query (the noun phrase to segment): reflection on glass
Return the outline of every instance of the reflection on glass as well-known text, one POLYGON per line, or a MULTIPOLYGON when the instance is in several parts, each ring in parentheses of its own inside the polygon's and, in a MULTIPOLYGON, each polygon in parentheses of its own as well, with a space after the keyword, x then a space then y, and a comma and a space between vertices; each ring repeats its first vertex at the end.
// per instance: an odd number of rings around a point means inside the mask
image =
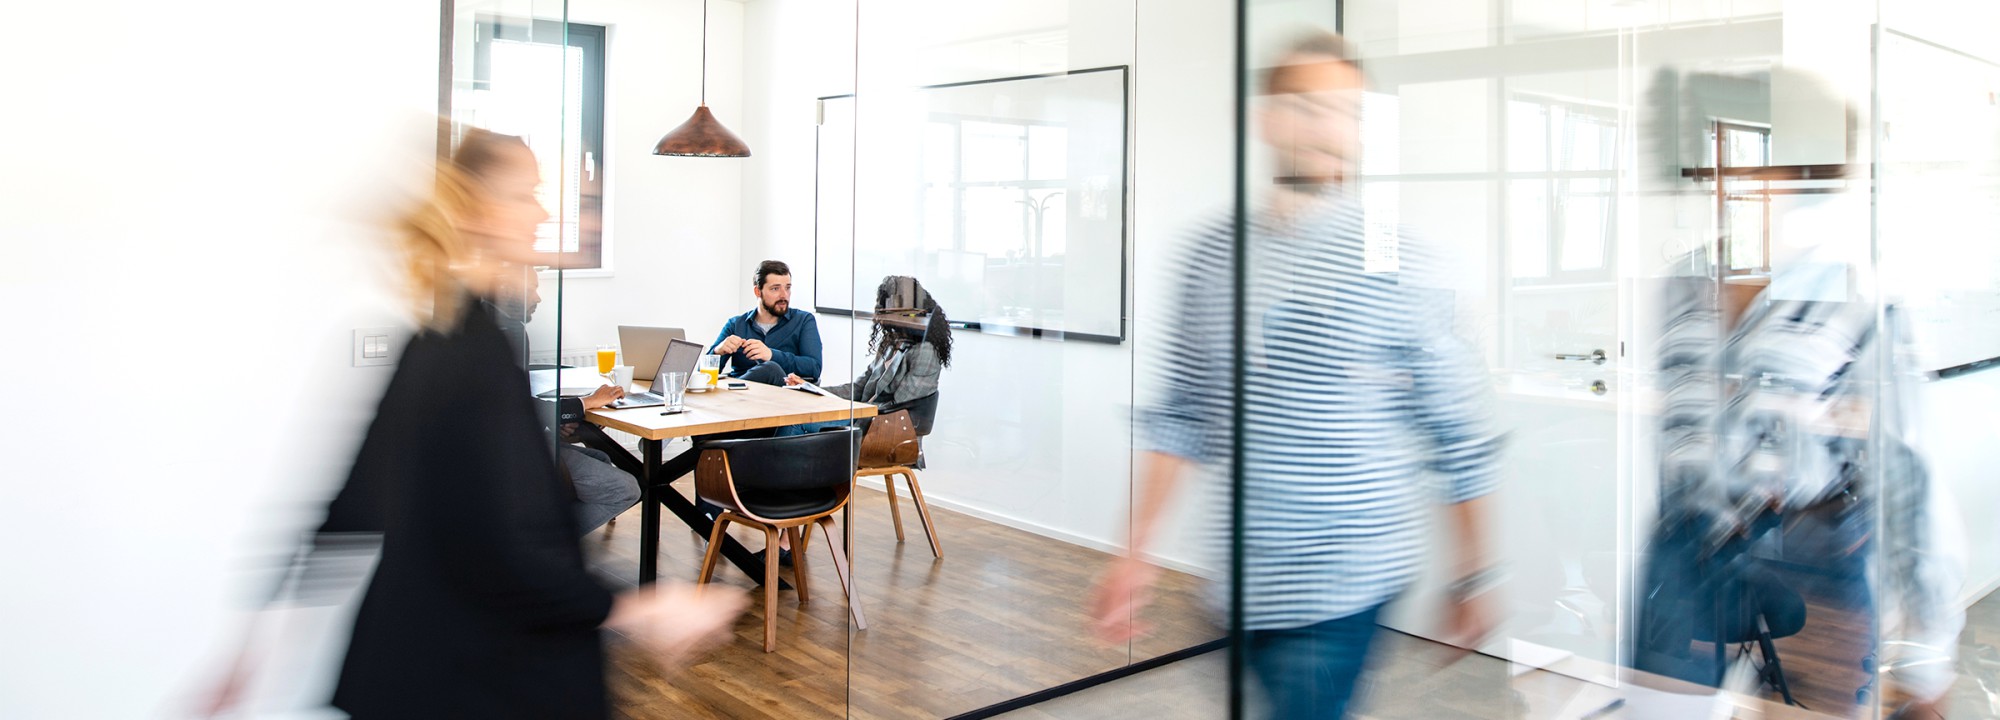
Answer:
POLYGON ((1507 242, 1510 252, 1512 276, 1516 278, 1542 278, 1549 274, 1550 235, 1548 182, 1544 180, 1514 180, 1508 184, 1507 242))
POLYGON ((1513 263, 1512 277, 1519 279, 1601 280, 1609 266, 1614 192, 1614 167, 1618 127, 1614 111, 1605 107, 1522 95, 1507 102, 1507 152, 1510 181, 1507 208, 1508 245, 1513 263))
MULTIPOLYGON (((1723 236, 1728 255, 1727 275, 1767 273, 1772 269, 1769 262, 1773 195, 1771 182, 1754 180, 1728 180, 1725 185, 1723 236)), ((1714 126, 1723 132, 1722 148, 1728 167, 1766 167, 1770 165, 1772 128, 1738 122, 1719 122, 1714 126)))
MULTIPOLYGON (((962 151, 958 156, 960 172, 957 182, 977 183, 1001 181, 1017 181, 1025 179, 1027 151, 1027 125, 968 120, 957 123, 962 137, 962 151)), ((927 154, 934 150, 926 147, 927 154)))
MULTIPOLYGON (((1125 67, 1110 67, 1050 76, 1005 77, 891 90, 891 99, 878 104, 826 103, 829 125, 822 125, 822 155, 840 143, 826 143, 825 129, 859 113, 860 143, 880 143, 884 150, 861 165, 855 179, 869 194, 857 200, 856 226, 866 228, 847 243, 847 229, 822 223, 820 258, 836 258, 823 279, 842 279, 841 255, 854 257, 853 276, 864 278, 907 272, 921 273, 942 301, 962 310, 962 319, 984 326, 1041 330, 1098 338, 1125 338, 1127 166, 1123 142, 1128 126, 1125 67)), ((851 288, 819 288, 821 300, 862 296, 851 288)), ((836 175, 821 174, 823 192, 848 181, 836 175)))
MULTIPOLYGON (((1566 191, 1561 202, 1562 224, 1560 266, 1563 271, 1595 270, 1605 266, 1605 251, 1609 238, 1609 209, 1611 201, 1608 181, 1587 179, 1557 181, 1566 191)), ((1596 137, 1594 132, 1585 137, 1596 137)))
POLYGON ((1548 169, 1549 139, 1549 107, 1541 103, 1516 100, 1508 103, 1508 169, 1514 171, 1536 172, 1548 169))

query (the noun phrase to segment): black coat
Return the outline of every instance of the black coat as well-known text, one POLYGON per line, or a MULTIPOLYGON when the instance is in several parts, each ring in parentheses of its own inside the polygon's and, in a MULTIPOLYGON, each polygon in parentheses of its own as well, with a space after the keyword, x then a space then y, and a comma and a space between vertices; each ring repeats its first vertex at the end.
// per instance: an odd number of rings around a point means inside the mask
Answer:
POLYGON ((609 612, 612 596, 586 573, 570 504, 553 461, 550 438, 541 430, 529 385, 486 303, 471 302, 457 327, 448 333, 424 332, 410 341, 369 429, 346 485, 332 504, 321 533, 381 533, 381 558, 357 615, 332 704, 358 717, 601 718, 607 714, 599 626, 609 612))

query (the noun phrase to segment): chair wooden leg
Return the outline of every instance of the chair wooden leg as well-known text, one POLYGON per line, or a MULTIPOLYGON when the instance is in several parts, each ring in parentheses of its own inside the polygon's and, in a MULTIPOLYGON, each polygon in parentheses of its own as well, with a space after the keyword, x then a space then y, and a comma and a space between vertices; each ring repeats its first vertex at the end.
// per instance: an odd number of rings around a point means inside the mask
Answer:
POLYGON ((885 489, 892 514, 892 518, 896 533, 897 540, 899 544, 904 542, 905 538, 904 530, 900 515, 899 502, 894 474, 881 476, 884 482, 885 489))
POLYGON ((697 580, 697 584, 706 584, 711 580, 718 561, 721 555, 722 540, 725 536, 725 531, 733 516, 725 510, 714 522, 712 531, 697 580))
POLYGON ((793 555, 793 570, 794 578, 793 583, 796 589, 799 602, 803 604, 809 601, 809 576, 803 538, 809 536, 802 526, 795 526, 783 530, 790 538, 794 550, 793 555))
POLYGON ((777 621, 776 617, 778 586, 780 576, 778 547, 777 543, 778 531, 767 525, 764 529, 766 540, 764 587, 765 595, 765 649, 767 653, 775 650, 777 635, 777 621))
POLYGON ((914 471, 906 470, 903 474, 907 482, 917 510, 922 521, 927 538, 936 558, 941 559, 942 555, 941 545, 938 539, 927 504, 924 499, 914 471))
POLYGON ((823 518, 817 521, 824 535, 834 563, 836 574, 842 585, 856 629, 861 630, 867 629, 860 601, 854 589, 851 575, 846 556, 841 548, 841 544, 834 539, 832 526, 834 522, 829 518, 823 518))

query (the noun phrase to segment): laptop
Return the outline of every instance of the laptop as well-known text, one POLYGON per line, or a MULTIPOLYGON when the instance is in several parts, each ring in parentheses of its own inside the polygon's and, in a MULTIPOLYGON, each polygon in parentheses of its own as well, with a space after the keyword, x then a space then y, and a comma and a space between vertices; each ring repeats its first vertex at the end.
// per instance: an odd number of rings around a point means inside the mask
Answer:
POLYGON ((685 340, 684 331, 680 328, 620 325, 618 329, 619 341, 626 363, 634 368, 634 381, 649 381, 653 379, 671 340, 685 340))
POLYGON ((609 405, 613 409, 625 409, 665 405, 663 377, 672 372, 680 372, 692 377, 706 348, 700 344, 680 339, 669 339, 650 384, 648 392, 629 395, 609 405))

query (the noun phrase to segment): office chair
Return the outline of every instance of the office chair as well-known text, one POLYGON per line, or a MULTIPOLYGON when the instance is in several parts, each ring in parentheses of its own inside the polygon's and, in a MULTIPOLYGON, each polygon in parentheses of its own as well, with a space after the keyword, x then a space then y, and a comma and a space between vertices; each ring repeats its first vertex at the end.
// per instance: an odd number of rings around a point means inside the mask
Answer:
POLYGON ((845 507, 851 497, 859 432, 851 427, 839 427, 801 436, 707 440, 700 443, 701 455, 695 472, 698 497, 723 509, 715 521, 697 583, 706 583, 713 577, 727 526, 734 523, 762 528, 766 541, 764 587, 765 603, 765 652, 776 650, 776 608, 779 574, 778 533, 786 533, 795 549, 793 583, 802 604, 809 600, 807 541, 810 526, 818 526, 824 536, 857 629, 867 629, 859 599, 854 593, 851 574, 842 542, 833 536, 833 515, 845 507))
POLYGON ((1756 644, 1764 662, 1758 669, 1761 680, 1781 694, 1785 704, 1806 708, 1793 697, 1785 678, 1774 640, 1795 635, 1803 629, 1807 613, 1805 602, 1799 593, 1768 577, 1747 572, 1742 580, 1718 595, 1717 623, 1695 623, 1694 640, 1716 644, 1718 659, 1728 644, 1741 646, 1740 653, 1748 653, 1750 644, 1756 644))
POLYGON ((905 541, 895 478, 901 477, 908 487, 934 556, 941 560, 942 552, 933 521, 916 476, 916 470, 924 468, 921 441, 934 427, 939 393, 932 393, 885 414, 869 419, 862 437, 856 477, 878 476, 882 478, 890 505, 898 543, 905 541))

